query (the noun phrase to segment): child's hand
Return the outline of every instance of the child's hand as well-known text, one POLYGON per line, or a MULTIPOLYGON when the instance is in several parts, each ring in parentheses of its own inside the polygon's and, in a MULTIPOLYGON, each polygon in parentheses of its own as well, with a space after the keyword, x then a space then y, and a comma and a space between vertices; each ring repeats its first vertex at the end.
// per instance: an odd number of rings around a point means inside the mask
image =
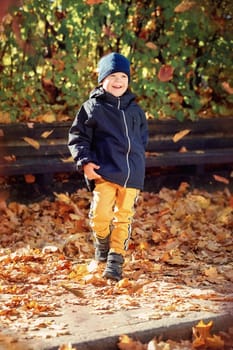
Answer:
POLYGON ((92 180, 99 179, 102 177, 94 171, 96 170, 94 169, 98 169, 101 167, 99 166, 94 163, 91 162, 86 164, 83 167, 84 173, 88 180, 92 180))

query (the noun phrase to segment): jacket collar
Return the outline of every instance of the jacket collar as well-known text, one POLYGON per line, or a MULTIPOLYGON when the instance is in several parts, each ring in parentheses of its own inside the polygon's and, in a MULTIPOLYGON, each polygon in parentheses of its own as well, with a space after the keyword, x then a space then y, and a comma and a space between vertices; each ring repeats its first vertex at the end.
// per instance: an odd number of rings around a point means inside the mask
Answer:
POLYGON ((94 98, 98 99, 103 100, 108 103, 112 104, 112 105, 117 107, 120 106, 120 108, 124 109, 125 108, 134 100, 135 100, 135 95, 128 90, 125 93, 125 94, 119 97, 115 97, 115 96, 105 91, 102 86, 97 86, 90 94, 90 98, 94 98))

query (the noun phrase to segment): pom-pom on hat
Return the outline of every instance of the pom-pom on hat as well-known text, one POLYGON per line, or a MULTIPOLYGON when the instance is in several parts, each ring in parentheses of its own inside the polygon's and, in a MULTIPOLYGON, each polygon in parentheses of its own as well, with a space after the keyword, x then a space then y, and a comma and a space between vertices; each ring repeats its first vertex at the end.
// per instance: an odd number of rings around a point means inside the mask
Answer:
POLYGON ((128 59, 124 56, 118 53, 113 52, 101 58, 98 65, 98 83, 100 83, 109 75, 113 73, 120 72, 126 73, 130 81, 130 63, 128 59))

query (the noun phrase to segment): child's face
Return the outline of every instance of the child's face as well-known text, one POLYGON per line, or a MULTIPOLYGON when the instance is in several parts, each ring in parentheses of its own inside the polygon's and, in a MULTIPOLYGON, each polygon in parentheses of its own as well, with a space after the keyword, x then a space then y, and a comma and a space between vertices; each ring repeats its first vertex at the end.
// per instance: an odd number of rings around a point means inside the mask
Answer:
POLYGON ((102 85, 105 91, 109 92, 110 93, 116 97, 119 97, 123 95, 126 91, 128 87, 128 75, 122 72, 116 72, 118 73, 113 73, 108 76, 103 80, 102 85))

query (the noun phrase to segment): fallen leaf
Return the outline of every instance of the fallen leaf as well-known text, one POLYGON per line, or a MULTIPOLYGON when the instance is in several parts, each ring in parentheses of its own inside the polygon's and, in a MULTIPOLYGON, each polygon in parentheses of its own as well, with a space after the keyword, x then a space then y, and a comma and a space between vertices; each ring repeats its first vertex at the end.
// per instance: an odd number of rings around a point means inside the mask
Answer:
POLYGON ((75 295, 75 296, 80 298, 84 298, 84 294, 79 288, 71 287, 66 285, 62 285, 62 289, 63 288, 69 292, 75 295))
POLYGON ((134 340, 130 337, 126 335, 121 335, 119 338, 119 343, 118 341, 117 345, 120 350, 145 350, 145 348, 143 344, 140 341, 134 340))

